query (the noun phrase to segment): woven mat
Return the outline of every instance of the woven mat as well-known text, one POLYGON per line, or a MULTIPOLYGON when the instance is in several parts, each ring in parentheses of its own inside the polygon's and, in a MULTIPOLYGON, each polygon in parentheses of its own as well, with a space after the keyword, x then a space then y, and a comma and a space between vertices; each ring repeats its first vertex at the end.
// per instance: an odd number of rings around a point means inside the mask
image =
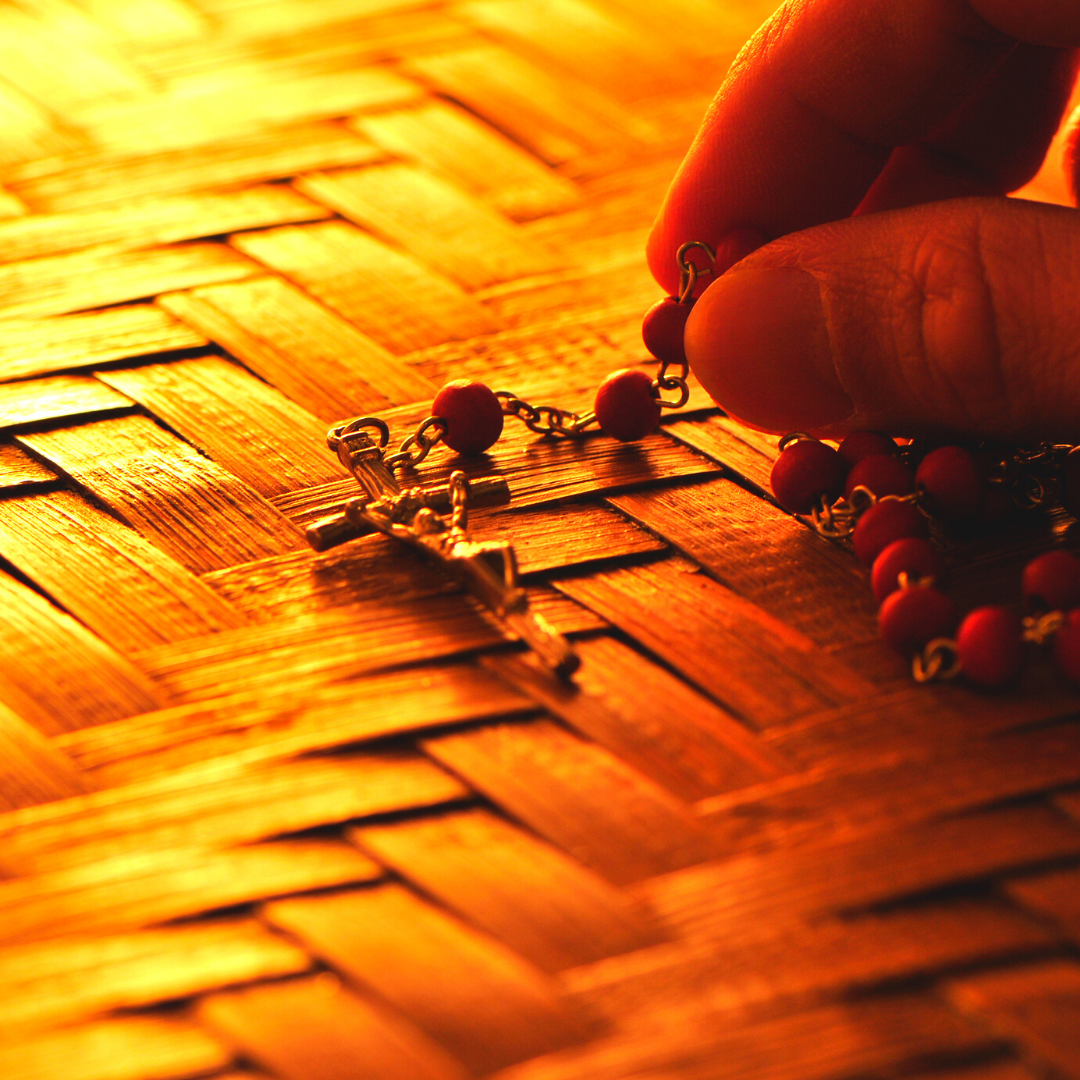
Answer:
MULTIPOLYGON (((691 409, 639 444, 546 442, 517 427, 471 472, 506 476, 513 501, 474 516, 482 538, 514 537, 533 604, 574 640, 584 662, 573 686, 552 680, 441 573, 379 536, 314 554, 300 529, 353 490, 323 441, 330 423, 375 412, 406 434, 445 379, 473 375, 534 400, 581 408, 608 370, 644 362, 639 315, 659 295, 641 260, 644 233, 713 86, 769 3, 686 0, 33 0, 0 5, 0 421, 0 599, 0 1077, 12 1080, 448 1080, 495 1073, 501 1080, 837 1080, 903 1076, 1005 1080, 1080 1074, 1080 696, 1037 662, 1008 694, 916 685, 877 640, 867 574, 850 553, 822 541, 763 497, 774 446, 726 419, 696 390, 691 409)), ((1067 540, 1068 520, 1052 519, 951 547, 955 592, 965 604, 1014 595, 1024 554, 1067 540)), ((438 451, 424 475, 444 478, 454 460, 438 451)))

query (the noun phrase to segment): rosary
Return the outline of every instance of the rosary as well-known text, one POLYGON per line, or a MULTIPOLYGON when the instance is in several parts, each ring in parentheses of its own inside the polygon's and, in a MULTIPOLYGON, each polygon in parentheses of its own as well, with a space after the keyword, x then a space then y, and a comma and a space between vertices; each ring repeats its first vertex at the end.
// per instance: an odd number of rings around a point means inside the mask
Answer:
MULTIPOLYGON (((901 444, 880 433, 856 432, 834 447, 801 432, 782 437, 770 484, 777 502, 829 540, 850 546, 871 572, 881 637, 912 661, 913 676, 921 682, 963 675, 976 686, 1001 687, 1014 680, 1024 663, 1025 643, 1052 644, 1056 665, 1069 680, 1080 684, 1080 559, 1060 549, 1034 558, 1023 571, 1024 617, 1007 606, 983 606, 961 619, 952 599, 942 590, 946 564, 930 540, 929 522, 995 524, 1017 509, 1046 508, 1058 500, 1072 516, 1080 516, 1080 447, 1045 444, 1029 449, 901 444)), ((511 638, 524 642, 552 672, 569 678, 580 663, 570 643, 528 604, 511 542, 474 540, 468 529, 468 506, 509 500, 508 486, 502 477, 470 479, 456 469, 444 487, 402 486, 394 470, 417 467, 440 442, 464 457, 483 453, 499 440, 506 416, 521 420, 530 431, 549 438, 576 438, 597 425, 606 436, 631 443, 653 432, 664 409, 680 409, 690 397, 683 334, 700 277, 711 274, 715 252, 704 242, 692 241, 679 248, 680 289, 647 311, 642 330, 645 345, 661 365, 655 379, 639 367, 612 372, 599 386, 592 411, 580 414, 528 401, 468 379, 449 382, 434 398, 431 413, 390 455, 388 424, 376 417, 359 417, 328 431, 327 444, 358 482, 362 493, 347 501, 342 512, 308 526, 307 541, 318 551, 377 530, 426 555, 472 592, 511 638), (700 269, 689 255, 696 249, 711 265, 700 269)))

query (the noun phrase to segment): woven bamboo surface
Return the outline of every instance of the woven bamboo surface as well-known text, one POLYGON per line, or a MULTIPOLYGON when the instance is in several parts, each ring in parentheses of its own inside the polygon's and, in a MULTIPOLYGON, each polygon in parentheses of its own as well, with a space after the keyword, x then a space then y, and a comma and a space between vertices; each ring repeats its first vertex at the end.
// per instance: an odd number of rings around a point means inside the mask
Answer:
MULTIPOLYGON (((447 1080, 491 1074, 505 1080, 855 1080, 894 1076, 1002 1080, 1080 1075, 1080 696, 1037 663, 1016 691, 988 696, 954 685, 918 688, 877 640, 867 575, 851 554, 822 541, 763 496, 773 443, 725 419, 702 395, 640 445, 548 443, 517 427, 469 471, 505 475, 513 501, 474 515, 481 537, 514 536, 535 607, 575 640, 584 664, 572 687, 547 676, 439 572, 379 536, 315 555, 298 527, 341 504, 354 485, 323 445, 327 426, 357 413, 380 413, 403 436, 446 378, 476 376, 532 399, 580 408, 608 370, 644 362, 639 315, 658 294, 642 263, 643 236, 711 91, 768 0, 24 0, 0 5, 0 487, 0 1076, 7 1080, 447 1080)), ((965 603, 1014 597, 1025 553, 1069 540, 1065 518, 951 542, 955 592, 965 603)), ((422 471, 443 479, 456 461, 439 450, 422 471)))

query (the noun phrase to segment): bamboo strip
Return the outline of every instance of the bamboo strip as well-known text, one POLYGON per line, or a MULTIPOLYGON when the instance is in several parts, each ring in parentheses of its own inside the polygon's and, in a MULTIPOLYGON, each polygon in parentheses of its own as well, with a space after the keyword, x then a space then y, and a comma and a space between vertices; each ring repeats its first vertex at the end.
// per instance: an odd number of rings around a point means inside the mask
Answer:
POLYGON ((5 319, 0 342, 0 380, 30 377, 68 369, 88 368, 116 360, 205 346, 207 339, 151 305, 130 305, 110 308, 100 311, 38 319, 5 319))
POLYGON ((493 322, 481 306, 458 287, 409 256, 399 252, 349 224, 335 221, 311 226, 291 226, 233 237, 234 247, 295 282, 390 351, 398 354, 453 339, 467 338, 495 328, 493 322))
POLYGON ((556 984, 508 949, 429 904, 399 885, 388 884, 378 887, 323 896, 273 902, 263 910, 268 921, 300 941, 356 985, 374 990, 476 1073, 485 1074, 494 1069, 588 1039, 596 1033, 597 1025, 562 1003, 556 984))
POLYGON ((266 498, 347 475, 347 471, 326 448, 323 422, 229 361, 214 355, 197 358, 98 373, 98 380, 132 398, 212 459, 266 498))
POLYGON ((719 853, 694 819, 687 805, 657 786, 602 748, 581 741, 549 721, 537 720, 521 723, 488 724, 471 730, 425 739, 420 745, 430 755, 519 820, 620 886, 665 872, 700 863, 719 853))
POLYGON ((21 436, 19 442, 64 472, 177 561, 195 571, 207 571, 301 547, 303 540, 297 531, 252 489, 143 416, 128 416, 66 429, 21 436))
POLYGON ((553 848, 484 809, 478 809, 381 825, 363 826, 349 832, 357 843, 416 885, 503 942, 541 969, 553 971, 656 943, 662 937, 648 914, 624 893, 553 848))
POLYGON ((39 585, 103 639, 122 653, 243 625, 246 619, 199 579, 116 520, 73 492, 60 491, 0 500, 0 554, 39 585))

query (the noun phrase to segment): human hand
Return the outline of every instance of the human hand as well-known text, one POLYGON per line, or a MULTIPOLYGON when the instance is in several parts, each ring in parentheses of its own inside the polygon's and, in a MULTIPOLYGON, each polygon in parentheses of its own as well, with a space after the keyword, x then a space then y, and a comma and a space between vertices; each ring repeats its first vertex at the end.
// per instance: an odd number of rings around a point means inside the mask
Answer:
MULTIPOLYGON (((696 375, 722 407, 749 424, 772 431, 811 430, 827 436, 860 429, 981 439, 1080 442, 1080 210, 1003 198, 1035 175, 1069 98, 1080 40, 1080 3, 1068 0, 791 0, 749 42, 732 67, 674 181, 650 237, 648 255, 655 277, 671 292, 677 285, 675 250, 685 240, 705 240, 718 247, 717 273, 754 251, 704 291, 686 325, 686 352, 696 375)), ((1075 153, 1070 158, 1074 187, 1080 174, 1075 153)))

